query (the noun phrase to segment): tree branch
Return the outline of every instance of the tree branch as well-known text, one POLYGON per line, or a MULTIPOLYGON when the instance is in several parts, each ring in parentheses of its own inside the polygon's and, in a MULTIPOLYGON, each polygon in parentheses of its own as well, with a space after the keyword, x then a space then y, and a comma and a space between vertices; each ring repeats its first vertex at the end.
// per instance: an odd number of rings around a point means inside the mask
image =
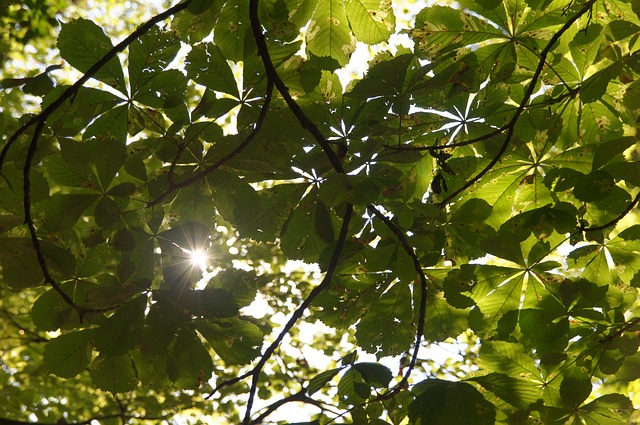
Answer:
POLYGON ((200 180, 232 159, 245 149, 255 138, 261 129, 267 114, 272 97, 273 87, 273 81, 267 80, 267 89, 265 97, 259 116, 250 134, 235 148, 229 153, 211 165, 187 179, 177 183, 170 184, 170 186, 164 193, 153 200, 147 203, 147 207, 151 207, 157 205, 165 199, 171 193, 178 189, 186 187, 200 180))
POLYGON ((615 225, 630 212, 635 208, 640 201, 640 191, 632 201, 625 209, 625 210, 612 220, 602 225, 588 227, 579 229, 580 231, 589 232, 600 231, 615 225))
POLYGON ((10 138, 0 153, 0 173, 8 152, 19 136, 23 134, 28 128, 40 122, 44 123, 49 116, 54 112, 67 100, 75 96, 79 89, 105 65, 120 52, 121 52, 132 43, 151 29, 158 23, 175 14, 187 8, 192 0, 186 0, 153 17, 143 24, 122 41, 115 46, 108 52, 80 78, 71 86, 66 89, 61 95, 44 110, 29 120, 16 131, 10 138))
POLYGON ((427 292, 427 279, 424 273, 419 259, 413 248, 409 243, 405 234, 400 228, 374 206, 370 205, 366 208, 385 224, 396 236, 407 253, 412 259, 414 268, 418 275, 420 280, 420 298, 419 313, 416 334, 413 351, 409 365, 400 382, 388 393, 381 396, 388 399, 394 395, 407 384, 411 373, 415 367, 418 356, 417 356, 424 333, 424 325, 426 314, 427 292))
POLYGON ((141 26, 108 52, 75 83, 64 91, 60 97, 53 102, 43 111, 31 119, 16 131, 11 137, 0 153, 0 173, 7 154, 13 143, 30 127, 35 124, 35 130, 28 148, 23 170, 24 212, 24 222, 28 228, 32 242, 45 282, 57 291, 65 302, 77 312, 81 321, 84 315, 89 312, 99 312, 104 310, 87 309, 78 306, 69 295, 64 292, 60 285, 51 275, 38 238, 36 227, 31 214, 31 186, 30 173, 34 157, 38 147, 38 141, 48 117, 68 99, 73 97, 83 85, 107 63, 120 52, 162 20, 186 8, 192 0, 185 1, 155 16, 141 26))
POLYGON ((448 204, 461 193, 476 183, 488 172, 495 166, 506 151, 514 132, 515 126, 519 118, 526 108, 545 65, 547 56, 555 44, 560 38, 581 16, 590 11, 596 0, 590 0, 559 29, 551 38, 540 54, 540 60, 519 106, 509 123, 507 125, 508 131, 504 141, 499 151, 486 167, 473 178, 437 205, 442 208, 448 204))
POLYGON ((340 257, 341 252, 347 239, 349 225, 353 212, 353 206, 348 203, 342 221, 342 227, 326 271, 323 280, 311 292, 294 312, 272 344, 267 348, 252 371, 252 381, 243 424, 248 425, 251 423, 251 410, 255 396, 259 379, 259 375, 267 361, 273 354, 285 337, 303 315, 305 311, 319 294, 329 287, 336 270, 340 257))
POLYGON ((288 88, 278 74, 273 64, 271 59, 258 15, 258 4, 259 0, 250 0, 250 19, 259 54, 263 62, 268 79, 273 82, 292 112, 296 117, 302 126, 310 132, 321 147, 334 168, 339 173, 345 172, 341 162, 337 154, 332 149, 330 144, 313 121, 308 117, 289 93, 288 88))

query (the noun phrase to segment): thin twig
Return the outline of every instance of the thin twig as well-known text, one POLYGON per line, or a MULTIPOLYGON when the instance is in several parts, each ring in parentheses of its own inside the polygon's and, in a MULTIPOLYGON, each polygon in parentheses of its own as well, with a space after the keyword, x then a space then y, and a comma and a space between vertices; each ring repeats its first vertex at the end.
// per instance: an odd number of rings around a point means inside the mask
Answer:
POLYGON ((252 370, 228 380, 224 381, 216 386, 208 395, 204 397, 205 401, 209 399, 219 391, 223 388, 230 386, 243 380, 251 376, 253 372, 253 368, 252 370))
POLYGON ((626 208, 625 210, 612 220, 602 225, 588 227, 580 229, 580 231, 589 232, 599 231, 614 226, 623 218, 630 212, 635 208, 640 201, 640 191, 626 208))

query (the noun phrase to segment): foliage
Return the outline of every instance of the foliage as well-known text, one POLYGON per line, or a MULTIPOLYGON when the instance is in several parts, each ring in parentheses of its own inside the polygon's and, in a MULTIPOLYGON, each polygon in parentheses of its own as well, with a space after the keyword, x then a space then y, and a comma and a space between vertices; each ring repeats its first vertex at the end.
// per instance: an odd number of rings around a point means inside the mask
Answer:
POLYGON ((72 86, 45 75, 48 84, 16 81, 28 93, 43 98, 39 114, 24 114, 17 123, 5 110, 0 165, 0 267, 2 358, 0 416, 21 421, 85 423, 154 422, 180 415, 183 420, 254 424, 282 419, 291 402, 307 406, 312 423, 401 424, 618 424, 633 423, 631 392, 640 377, 638 286, 640 278, 638 99, 640 68, 640 4, 636 1, 467 0, 422 8, 410 28, 401 31, 412 47, 386 44, 396 32, 396 13, 391 1, 329 0, 186 0, 144 22, 118 43, 90 18, 79 18, 63 23, 55 45, 66 64, 83 74, 72 86), (343 84, 336 70, 347 65, 358 43, 377 45, 364 77, 343 84), (437 345, 457 340, 463 357, 442 364, 429 358, 437 345), (209 255, 204 270, 189 260, 195 250, 209 255), (291 259, 317 266, 291 271, 291 259))

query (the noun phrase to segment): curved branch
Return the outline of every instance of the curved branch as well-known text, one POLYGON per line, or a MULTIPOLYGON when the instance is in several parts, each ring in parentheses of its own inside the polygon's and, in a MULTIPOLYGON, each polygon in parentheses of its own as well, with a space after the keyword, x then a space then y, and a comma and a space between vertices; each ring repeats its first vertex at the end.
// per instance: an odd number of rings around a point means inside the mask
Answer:
POLYGON ((278 400, 267 407, 266 410, 253 420, 251 421, 250 425, 256 425, 264 423, 264 419, 281 407, 283 405, 292 402, 300 402, 313 405, 319 408, 323 411, 328 410, 322 403, 306 395, 306 391, 307 390, 303 389, 298 392, 290 395, 282 399, 278 400))
POLYGON ((390 398, 407 385, 411 372, 414 370, 418 356, 417 356, 424 333, 424 329, 426 313, 427 293, 427 279, 418 257, 410 243, 409 243, 405 234, 401 229, 373 205, 369 205, 367 209, 384 223, 396 236, 407 253, 411 258, 413 262, 414 268, 418 275, 420 280, 420 300, 418 321, 413 351, 409 365, 400 382, 388 393, 383 395, 382 398, 390 398))
POLYGON ((239 382, 247 378, 253 374, 253 369, 243 374, 228 380, 224 381, 216 386, 208 395, 204 397, 205 401, 209 399, 216 393, 221 389, 239 382))
POLYGON ((350 221, 353 214, 353 206, 348 203, 342 221, 342 227, 326 271, 323 279, 311 292, 294 312, 272 344, 267 348, 254 368, 251 372, 253 376, 243 424, 248 425, 251 423, 251 410, 256 393, 260 373, 266 363, 278 347, 284 338, 295 325, 298 320, 302 317, 305 311, 319 294, 329 287, 336 270, 342 250, 346 241, 350 221))
MULTIPOLYGON (((164 193, 153 200, 147 203, 147 207, 151 207, 157 205, 165 199, 171 193, 178 189, 186 187, 202 179, 212 172, 216 170, 242 152, 255 138, 261 129, 267 114, 272 97, 273 87, 273 82, 268 79, 267 86, 267 90, 264 101, 258 118, 250 134, 235 148, 229 153, 211 165, 187 179, 177 183, 171 184, 169 188, 164 193)), ((171 167, 174 167, 175 161, 171 167)))
POLYGON ((581 228, 580 231, 589 232, 603 230, 612 226, 614 226, 623 218, 637 206, 640 201, 640 191, 629 205, 625 209, 625 210, 612 220, 602 225, 588 227, 586 228, 581 228))
POLYGON ((547 56, 555 44, 566 31, 582 16, 590 11, 596 0, 590 0, 559 29, 551 38, 540 54, 540 60, 532 78, 515 113, 509 123, 507 124, 508 132, 502 145, 499 151, 489 164, 473 178, 437 205, 442 208, 451 202, 454 198, 477 182, 488 172, 495 166, 507 149, 513 135, 516 123, 526 108, 545 65, 547 56))
POLYGON ((175 14, 187 8, 192 0, 186 0, 153 17, 143 24, 122 41, 115 46, 108 52, 97 62, 80 78, 71 86, 66 89, 61 95, 44 110, 29 120, 17 130, 10 138, 0 153, 0 172, 9 150, 19 136, 23 134, 30 127, 40 122, 44 123, 48 117, 60 107, 66 100, 75 96, 79 89, 105 65, 119 53, 129 46, 132 43, 151 29, 158 23, 175 14))
POLYGON ((259 54, 263 62, 268 79, 273 82, 290 109, 302 126, 310 132, 324 151, 336 172, 341 173, 345 172, 341 162, 338 156, 331 147, 331 145, 322 134, 318 127, 305 113, 289 93, 288 88, 278 74, 271 59, 258 15, 258 0, 251 0, 249 13, 252 28, 259 54))
POLYGON ((110 60, 134 41, 152 28, 157 23, 187 7, 192 0, 187 0, 150 19, 107 53, 78 80, 63 92, 61 96, 53 102, 43 111, 31 119, 16 131, 11 137, 0 153, 0 171, 10 148, 20 135, 33 125, 36 125, 26 156, 23 170, 24 212, 24 221, 28 228, 32 242, 45 282, 58 292, 65 302, 77 312, 81 321, 85 313, 92 312, 99 312, 104 310, 88 309, 78 306, 68 294, 62 289, 60 285, 51 275, 38 238, 36 227, 31 214, 31 183, 30 174, 34 157, 38 147, 38 142, 47 118, 67 100, 76 94, 78 90, 110 60))

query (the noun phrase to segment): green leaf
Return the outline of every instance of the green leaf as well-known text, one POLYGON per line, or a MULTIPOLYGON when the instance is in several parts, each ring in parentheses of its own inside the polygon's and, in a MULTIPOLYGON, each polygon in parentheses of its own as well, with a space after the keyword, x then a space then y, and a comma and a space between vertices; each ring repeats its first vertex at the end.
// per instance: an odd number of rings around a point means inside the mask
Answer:
POLYGON ((587 79, 580 88, 580 97, 583 102, 586 103, 594 102, 601 99, 606 92, 608 83, 617 77, 621 71, 623 65, 621 62, 617 62, 599 71, 587 79))
MULTIPOLYGON (((85 73, 105 56, 113 47, 111 41, 101 28, 92 21, 80 17, 63 25, 58 38, 57 46, 63 58, 81 72, 85 73)), ((122 67, 117 56, 108 61, 103 67, 94 74, 94 78, 126 93, 126 87, 122 67)))
POLYGON ((357 326, 356 338, 361 347, 368 352, 375 354, 379 357, 402 354, 410 345, 414 336, 412 320, 411 296, 409 285, 399 282, 394 285, 385 293, 381 297, 365 315, 357 326))
POLYGON ((357 363, 353 364, 352 369, 357 370, 362 376, 365 381, 373 387, 378 388, 387 388, 393 377, 391 370, 383 365, 376 363, 362 362, 364 363, 357 363))
POLYGON ((435 59, 437 55, 465 46, 493 39, 501 39, 506 40, 506 34, 500 29, 495 27, 485 20, 463 11, 443 6, 435 6, 433 7, 425 8, 417 15, 415 28, 410 31, 411 36, 420 38, 419 50, 429 59, 435 59))
POLYGON ((175 57, 180 48, 179 40, 172 32, 162 31, 159 27, 155 27, 134 41, 129 48, 129 63, 128 67, 131 92, 135 95, 140 87, 144 86, 147 81, 152 78, 155 73, 165 70, 175 57))
MULTIPOLYGON (((164 108, 165 112, 169 115, 170 108, 174 108, 182 106, 186 95, 187 81, 181 71, 173 69, 162 71, 158 71, 145 76, 146 78, 144 84, 140 85, 134 96, 134 100, 149 106, 156 108, 164 108)), ((147 123, 146 128, 164 135, 164 117, 156 111, 150 110, 144 110, 144 118, 147 123)), ((174 116, 169 116, 174 121, 180 121, 174 116)))
POLYGON ((225 290, 232 295, 233 299, 238 306, 249 306, 254 300, 258 290, 268 280, 263 276, 257 276, 254 271, 249 271, 232 268, 228 268, 217 274, 208 281, 207 288, 217 288, 225 290))
POLYGON ((352 38, 345 7, 342 1, 338 0, 323 0, 317 1, 305 0, 315 7, 306 35, 307 49, 314 55, 321 57, 329 57, 336 60, 340 66, 345 65, 349 60, 351 54, 355 48, 355 43, 352 38))
POLYGON ((449 338, 458 336, 468 328, 468 324, 467 320, 468 312, 451 306, 448 302, 441 298, 437 298, 428 302, 425 317, 425 322, 424 337, 430 341, 443 341, 449 338))
POLYGON ((128 105, 120 105, 106 112, 96 119, 88 126, 83 135, 85 139, 94 138, 101 138, 106 135, 111 136, 116 141, 122 144, 126 143, 127 138, 128 120, 128 105))
POLYGON ((560 388, 560 394, 567 407, 575 407, 581 405, 583 401, 585 401, 592 391, 592 385, 590 380, 588 377, 582 378, 576 378, 568 376, 563 379, 560 388))
POLYGON ((99 197, 98 195, 62 194, 55 194, 43 203, 45 216, 44 223, 47 229, 51 231, 55 231, 72 228, 76 223, 85 212, 99 197))
MULTIPOLYGON (((106 111, 108 111, 116 105, 122 102, 121 99, 108 92, 92 88, 80 87, 73 98, 64 102, 64 104, 54 110, 47 121, 48 125, 56 136, 72 137, 75 136, 99 116, 106 111)), ((64 90, 68 89, 68 86, 59 85, 46 95, 42 103, 42 109, 46 108, 58 99, 64 90)))
POLYGON ((89 342, 95 332, 92 328, 87 330, 76 331, 61 335, 47 343, 44 350, 44 364, 51 373, 63 378, 71 378, 84 371, 89 364, 91 356, 91 350, 89 342))
POLYGON ((307 394, 310 396, 312 395, 321 389, 337 375, 343 368, 335 368, 322 372, 310 379, 306 389, 307 394))
POLYGON ((23 289, 29 287, 40 285, 44 280, 43 274, 34 251, 29 242, 25 240, 10 238, 3 238, 0 241, 0 264, 2 264, 2 280, 10 287, 14 289, 23 289))
POLYGON ((470 380, 477 382, 484 388, 492 392, 515 407, 521 409, 527 409, 540 400, 541 395, 540 390, 542 386, 538 383, 523 379, 519 379, 514 377, 499 373, 491 373, 487 375, 471 378, 470 380))
POLYGON ((196 46, 191 50, 185 61, 186 65, 187 75, 196 82, 216 91, 227 93, 239 99, 238 84, 228 63, 222 52, 218 46, 211 43, 205 43, 196 46))
POLYGON ((104 228, 109 227, 115 223, 118 219, 121 212, 120 208, 116 202, 112 198, 105 196, 100 198, 95 207, 95 220, 97 225, 104 228))
POLYGON ((613 393, 615 394, 606 394, 587 404, 580 409, 581 414, 589 425, 594 424, 618 424, 628 422, 629 417, 635 410, 631 402, 628 397, 622 394, 613 393))
POLYGON ((200 317, 211 318, 220 318, 233 317, 237 315, 239 308, 230 291, 218 288, 208 287, 201 290, 184 290, 179 296, 177 303, 192 315, 200 317))
POLYGON ((345 5, 348 19, 352 30, 357 40, 369 44, 374 44, 387 41, 395 29, 395 16, 392 9, 390 0, 349 0, 345 5))
POLYGON ((47 331, 54 331, 60 328, 67 320, 71 316, 72 308, 61 296, 56 290, 50 289, 39 297, 33 305, 31 312, 34 323, 40 330, 47 331))
POLYGON ((135 388, 137 384, 136 371, 133 366, 133 362, 128 355, 112 356, 99 355, 92 363, 89 370, 93 383, 100 389, 114 393, 119 393, 131 391, 135 388))
POLYGON ((169 348, 169 357, 167 363, 167 373, 170 379, 179 387, 185 389, 197 389, 205 383, 211 378, 213 370, 213 365, 211 357, 194 330, 184 326, 180 330, 173 346, 169 348))
POLYGON ((112 316, 111 316, 96 330, 94 344, 97 350, 105 355, 112 356, 122 355, 137 345, 140 339, 144 320, 144 313, 147 307, 147 296, 139 296, 121 306, 112 316))
POLYGON ((248 364, 260 355, 260 352, 263 341, 263 335, 259 328, 254 324, 244 320, 243 319, 224 319, 213 322, 205 321, 197 321, 197 330, 204 336, 218 356, 228 365, 244 365, 248 364))
POLYGON ((319 258, 326 245, 316 230, 316 214, 315 203, 312 199, 312 195, 310 193, 292 212, 284 223, 282 228, 280 237, 281 241, 281 248, 285 255, 293 259, 300 259, 310 263, 318 261, 319 258))
MULTIPOLYGON (((214 43, 226 59, 232 61, 239 61, 243 59, 245 39, 247 31, 251 37, 249 25, 249 11, 247 2, 226 2, 217 16, 217 20, 214 29, 214 43)), ((206 13, 198 16, 204 19, 214 19, 206 13)))
POLYGON ((177 33, 181 39, 188 41, 191 45, 200 41, 211 33, 216 22, 216 18, 220 11, 222 4, 218 0, 209 2, 210 7, 199 13, 193 13, 188 9, 177 14, 171 22, 171 29, 177 33))
POLYGON ((371 390, 370 386, 364 383, 362 376, 353 368, 351 368, 344 373, 338 384, 338 395, 343 403, 347 405, 355 405, 360 403, 369 397, 371 390))
POLYGON ((409 418, 412 424, 421 425, 433 425, 447 423, 453 423, 463 425, 490 425, 495 423, 496 415, 496 407, 490 403, 471 385, 460 382, 436 380, 423 381, 417 385, 417 389, 422 391, 409 406, 409 418))
POLYGON ((481 362, 484 367, 499 373, 513 377, 523 378, 536 380, 540 379, 540 373, 536 367, 534 361, 525 351, 523 346, 519 344, 501 341, 485 341, 482 346, 480 354, 481 358, 481 362))

